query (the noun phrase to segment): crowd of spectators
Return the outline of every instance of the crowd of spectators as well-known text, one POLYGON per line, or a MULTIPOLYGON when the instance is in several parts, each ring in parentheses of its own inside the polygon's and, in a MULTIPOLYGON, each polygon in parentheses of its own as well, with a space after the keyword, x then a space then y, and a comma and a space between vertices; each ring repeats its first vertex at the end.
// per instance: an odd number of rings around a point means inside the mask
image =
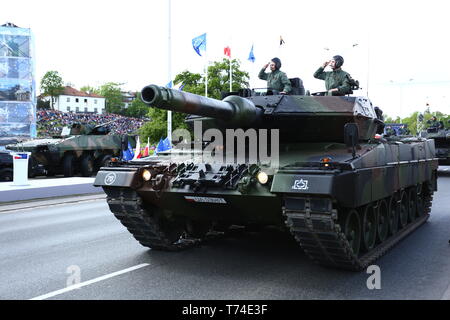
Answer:
POLYGON ((106 127, 111 130, 109 134, 130 134, 134 133, 143 125, 146 120, 127 117, 115 114, 104 114, 82 113, 64 112, 53 110, 42 109, 37 111, 37 133, 38 137, 50 137, 56 135, 60 135, 63 127, 65 127, 77 122, 82 124, 97 125, 107 123, 106 127))

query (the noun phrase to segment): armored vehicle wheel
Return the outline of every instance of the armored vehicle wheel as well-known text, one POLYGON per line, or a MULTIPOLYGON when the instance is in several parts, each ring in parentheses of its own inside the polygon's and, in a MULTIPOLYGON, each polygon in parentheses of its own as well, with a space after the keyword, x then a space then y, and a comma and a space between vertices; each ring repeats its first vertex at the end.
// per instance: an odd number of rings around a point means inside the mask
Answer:
POLYGON ((12 181, 13 179, 13 170, 8 168, 5 168, 0 170, 0 181, 12 181))
POLYGON ((386 240, 387 237, 389 232, 389 228, 390 218, 389 219, 390 212, 386 200, 385 201, 384 199, 379 201, 377 211, 378 209, 378 218, 377 231, 378 240, 380 243, 386 240))
POLYGON ((63 173, 65 177, 71 177, 74 175, 75 171, 75 166, 74 161, 75 163, 75 159, 74 155, 69 153, 70 154, 66 154, 63 159, 63 173))
POLYGON ((103 155, 105 156, 101 157, 100 161, 98 163, 98 168, 106 166, 108 163, 112 158, 112 156, 110 155, 103 155))
POLYGON ((411 222, 415 220, 417 212, 417 188, 415 187, 410 187, 408 191, 408 207, 409 205, 408 212, 408 221, 411 222))
POLYGON ((409 211, 409 203, 407 193, 403 190, 400 195, 400 199, 399 218, 399 228, 403 228, 407 225, 408 221, 409 211))
POLYGON ((36 175, 34 171, 34 169, 36 165, 36 161, 33 157, 29 157, 28 166, 28 177, 30 178, 34 178, 36 175))
POLYGON ((344 234, 355 256, 358 256, 360 250, 361 238, 361 224, 358 212, 354 209, 347 212, 345 216, 344 223, 344 234))
POLYGON ((375 245, 377 234, 377 213, 372 202, 364 207, 362 226, 362 241, 364 251, 370 251, 375 245))
POLYGON ((87 177, 89 177, 93 175, 94 171, 94 162, 92 156, 89 154, 84 154, 81 161, 81 172, 82 176, 87 177))
POLYGON ((399 216, 399 206, 397 198, 397 194, 396 196, 395 194, 389 198, 389 235, 393 235, 397 232, 398 228, 399 216))

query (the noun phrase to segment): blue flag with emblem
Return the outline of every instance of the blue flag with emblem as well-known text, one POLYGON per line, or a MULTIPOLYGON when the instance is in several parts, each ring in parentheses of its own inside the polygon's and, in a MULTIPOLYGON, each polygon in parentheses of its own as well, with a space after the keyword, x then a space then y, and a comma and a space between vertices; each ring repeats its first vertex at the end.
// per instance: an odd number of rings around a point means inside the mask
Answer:
POLYGON ((134 155, 133 148, 132 148, 130 143, 128 140, 128 147, 125 151, 124 149, 123 152, 122 159, 128 161, 132 159, 133 159, 134 155))
POLYGON ((248 57, 248 60, 254 63, 255 61, 255 57, 253 51, 253 46, 252 44, 251 50, 248 57))
POLYGON ((162 138, 161 138, 157 146, 155 151, 156 153, 169 150, 171 149, 171 144, 168 138, 168 137, 163 140, 162 138))
POLYGON ((201 51, 206 51, 206 33, 203 34, 193 39, 192 40, 192 44, 194 49, 199 56, 203 56, 201 55, 201 51))

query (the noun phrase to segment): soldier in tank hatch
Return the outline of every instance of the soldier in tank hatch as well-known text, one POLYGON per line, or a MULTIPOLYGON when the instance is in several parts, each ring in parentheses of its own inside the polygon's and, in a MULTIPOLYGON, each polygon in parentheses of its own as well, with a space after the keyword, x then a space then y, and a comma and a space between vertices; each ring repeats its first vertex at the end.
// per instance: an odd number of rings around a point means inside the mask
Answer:
POLYGON ((267 87, 278 91, 282 94, 287 94, 292 91, 292 87, 290 82, 285 72, 280 71, 281 66, 281 62, 279 58, 275 57, 269 63, 265 64, 261 70, 258 75, 259 79, 267 80, 267 87), (271 72, 266 74, 265 70, 270 67, 271 72))
POLYGON ((343 56, 336 55, 329 61, 324 62, 322 66, 318 68, 314 74, 314 77, 318 79, 324 80, 327 92, 327 95, 338 96, 343 96, 352 93, 351 86, 351 79, 350 75, 341 68, 344 62, 343 56), (333 70, 325 72, 324 69, 329 65, 333 70))

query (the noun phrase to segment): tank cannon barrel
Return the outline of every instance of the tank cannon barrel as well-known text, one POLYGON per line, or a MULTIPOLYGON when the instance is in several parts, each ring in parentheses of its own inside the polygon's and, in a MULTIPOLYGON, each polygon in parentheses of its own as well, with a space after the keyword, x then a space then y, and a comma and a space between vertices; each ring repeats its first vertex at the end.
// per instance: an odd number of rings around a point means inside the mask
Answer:
POLYGON ((250 100, 242 98, 238 96, 229 96, 222 100, 213 99, 190 93, 154 85, 148 85, 142 89, 141 94, 142 101, 150 106, 162 109, 219 119, 237 125, 249 125, 255 122, 259 117, 262 111, 253 104, 250 100))

